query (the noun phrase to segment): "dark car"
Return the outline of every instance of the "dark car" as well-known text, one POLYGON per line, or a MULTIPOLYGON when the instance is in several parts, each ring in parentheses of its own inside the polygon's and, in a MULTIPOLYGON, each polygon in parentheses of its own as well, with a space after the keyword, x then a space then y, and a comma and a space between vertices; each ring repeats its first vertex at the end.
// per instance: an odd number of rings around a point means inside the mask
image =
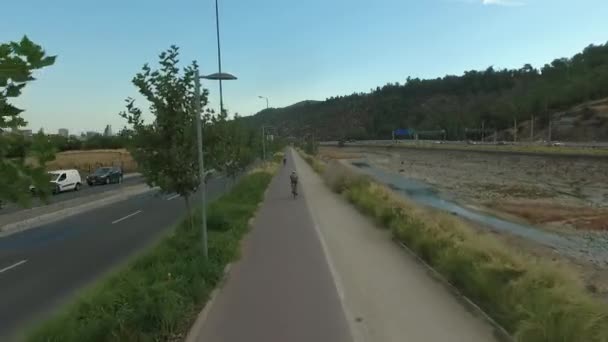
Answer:
POLYGON ((96 168, 95 172, 86 177, 87 184, 90 186, 94 185, 103 184, 117 183, 121 183, 123 178, 123 173, 120 167, 101 167, 97 169, 96 168))

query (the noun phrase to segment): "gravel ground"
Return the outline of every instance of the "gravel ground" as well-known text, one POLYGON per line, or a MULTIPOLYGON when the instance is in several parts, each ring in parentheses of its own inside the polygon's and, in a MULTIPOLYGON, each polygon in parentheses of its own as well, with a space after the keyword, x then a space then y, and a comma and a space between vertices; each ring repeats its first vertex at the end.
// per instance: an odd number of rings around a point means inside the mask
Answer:
POLYGON ((323 147, 320 152, 323 158, 363 159, 374 167, 429 184, 438 190, 442 197, 458 203, 464 207, 487 213, 514 222, 527 224, 547 232, 554 233, 567 240, 563 246, 551 246, 497 232, 497 237, 511 242, 513 246, 540 256, 562 259, 566 262, 575 264, 589 284, 600 292, 608 293, 608 159, 534 156, 525 156, 454 151, 369 148, 341 148, 323 147))

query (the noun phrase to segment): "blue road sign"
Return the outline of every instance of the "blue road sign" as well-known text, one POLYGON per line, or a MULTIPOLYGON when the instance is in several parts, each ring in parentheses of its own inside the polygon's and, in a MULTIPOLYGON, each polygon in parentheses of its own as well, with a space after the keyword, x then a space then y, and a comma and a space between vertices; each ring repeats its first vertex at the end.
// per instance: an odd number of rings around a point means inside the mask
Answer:
POLYGON ((408 136, 413 134, 414 133, 413 130, 407 129, 396 129, 394 132, 395 136, 408 136))

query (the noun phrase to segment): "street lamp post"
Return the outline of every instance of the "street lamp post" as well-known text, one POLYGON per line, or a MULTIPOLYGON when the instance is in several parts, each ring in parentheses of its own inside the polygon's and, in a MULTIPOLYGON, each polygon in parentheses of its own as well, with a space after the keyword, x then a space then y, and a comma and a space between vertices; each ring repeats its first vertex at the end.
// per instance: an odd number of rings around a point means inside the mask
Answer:
POLYGON ((265 99, 266 101, 266 109, 270 108, 269 107, 269 99, 267 97, 261 96, 257 96, 261 99, 265 99))
MULTIPOLYGON (((266 139, 265 130, 265 126, 262 126, 262 138, 263 156, 263 160, 265 163, 266 159, 266 152, 265 143, 266 139)), ((258 98, 267 100, 266 101, 266 109, 269 109, 269 101, 267 97, 262 96, 258 96, 258 98)))
POLYGON ((265 129, 268 128, 274 128, 274 126, 264 126, 263 124, 262 129, 262 138, 263 156, 263 160, 265 163, 266 159, 266 146, 265 148, 266 136, 265 129))
POLYGON ((265 141, 266 138, 265 133, 265 126, 262 126, 262 138, 263 156, 263 161, 265 164, 266 160, 266 156, 265 141))
MULTIPOLYGON (((218 65, 218 73, 220 74, 222 73, 221 56, 220 38, 219 17, 218 0, 215 0, 216 27, 217 43, 218 65)), ((223 114, 223 98, 222 79, 218 79, 219 83, 220 106, 220 115, 223 114)))
POLYGON ((195 72, 195 93, 194 99, 196 108, 195 115, 196 115, 197 137, 198 160, 199 166, 199 176, 202 206, 201 212, 202 216, 202 235, 203 253, 206 260, 208 257, 207 230, 206 213, 206 190, 205 175, 203 151, 203 141, 202 122, 201 117, 202 113, 201 100, 201 88, 200 79, 217 80, 236 80, 237 78, 230 74, 221 72, 205 76, 200 76, 198 69, 195 72))

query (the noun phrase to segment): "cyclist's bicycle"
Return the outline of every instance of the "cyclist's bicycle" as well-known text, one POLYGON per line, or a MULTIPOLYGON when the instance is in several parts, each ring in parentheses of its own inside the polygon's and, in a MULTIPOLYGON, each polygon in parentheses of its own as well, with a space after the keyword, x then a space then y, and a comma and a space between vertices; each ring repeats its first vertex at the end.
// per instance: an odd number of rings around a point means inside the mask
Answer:
POLYGON ((298 196, 297 189, 297 184, 296 182, 292 182, 291 185, 291 189, 292 195, 294 199, 298 196))

